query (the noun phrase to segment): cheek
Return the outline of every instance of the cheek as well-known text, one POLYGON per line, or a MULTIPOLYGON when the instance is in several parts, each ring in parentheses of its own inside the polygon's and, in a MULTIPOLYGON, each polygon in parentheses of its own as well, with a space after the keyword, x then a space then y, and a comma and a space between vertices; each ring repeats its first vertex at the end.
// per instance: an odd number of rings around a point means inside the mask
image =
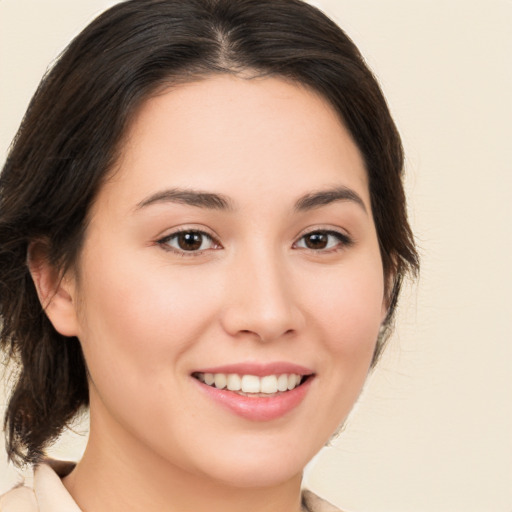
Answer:
POLYGON ((317 403, 318 416, 308 422, 312 433, 316 432, 319 439, 326 440, 343 424, 360 394, 369 371, 375 348, 382 317, 383 291, 383 280, 377 260, 377 264, 366 267, 365 272, 355 272, 347 267, 333 278, 323 280, 323 285, 315 288, 316 292, 309 295, 310 325, 314 325, 314 332, 318 334, 315 352, 321 371, 315 384, 321 389, 317 403))
POLYGON ((217 287, 200 287, 201 278, 191 280, 187 272, 174 272, 168 267, 163 266, 139 265, 117 259, 111 264, 104 259, 101 265, 90 266, 84 280, 85 284, 82 291, 84 307, 82 312, 81 333, 80 339, 89 365, 92 373, 99 370, 107 373, 117 368, 132 376, 151 374, 152 379, 157 377, 156 369, 167 367, 186 349, 198 339, 212 317, 217 298, 213 292, 217 287))
POLYGON ((362 356, 372 354, 383 317, 384 286, 383 279, 378 266, 370 266, 366 272, 351 272, 349 268, 337 279, 328 280, 323 289, 319 289, 313 298, 317 315, 317 321, 319 328, 323 330, 325 343, 329 345, 330 351, 334 353, 342 353, 346 356, 362 356))

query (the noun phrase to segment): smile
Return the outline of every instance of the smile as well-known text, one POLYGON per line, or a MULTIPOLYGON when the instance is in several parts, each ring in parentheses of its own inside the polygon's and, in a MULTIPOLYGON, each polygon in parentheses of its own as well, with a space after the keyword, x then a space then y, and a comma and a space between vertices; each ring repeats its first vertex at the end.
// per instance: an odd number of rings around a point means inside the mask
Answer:
POLYGON ((261 377, 249 374, 241 375, 234 373, 204 373, 196 372, 192 376, 205 384, 220 390, 225 389, 247 396, 260 396, 272 395, 293 390, 301 384, 308 376, 305 376, 293 373, 287 374, 266 375, 261 377))
POLYGON ((285 362, 278 362, 269 364, 258 364, 244 363, 212 368, 204 368, 194 371, 191 376, 198 386, 198 390, 210 401, 219 405, 224 409, 246 420, 254 422, 267 422, 286 416, 299 407, 308 394, 316 378, 316 373, 309 368, 285 362))

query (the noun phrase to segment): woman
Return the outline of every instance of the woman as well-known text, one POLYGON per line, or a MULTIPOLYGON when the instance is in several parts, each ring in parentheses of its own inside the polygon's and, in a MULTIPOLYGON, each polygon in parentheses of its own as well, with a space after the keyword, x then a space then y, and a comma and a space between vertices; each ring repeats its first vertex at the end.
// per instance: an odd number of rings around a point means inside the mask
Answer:
POLYGON ((383 346, 404 275, 418 265, 407 217, 401 180, 403 161, 400 139, 376 81, 348 37, 318 10, 297 0, 133 0, 116 5, 93 22, 74 40, 41 84, 30 105, 0 178, 0 241, 2 344, 21 365, 5 419, 10 459, 36 465, 34 489, 17 488, 0 501, 4 511, 23 502, 27 510, 167 510, 244 510, 265 511, 332 510, 330 505, 300 490, 302 469, 346 418, 383 346), (44 450, 85 406, 90 410, 90 437, 82 460, 75 465, 44 460, 44 450))

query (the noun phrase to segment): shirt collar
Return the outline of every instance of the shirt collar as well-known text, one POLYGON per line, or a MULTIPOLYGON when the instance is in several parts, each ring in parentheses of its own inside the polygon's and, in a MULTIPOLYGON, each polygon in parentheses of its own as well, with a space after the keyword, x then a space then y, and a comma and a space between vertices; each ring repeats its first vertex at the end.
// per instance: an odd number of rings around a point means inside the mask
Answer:
POLYGON ((63 485, 61 478, 70 472, 74 468, 74 463, 67 463, 52 461, 45 461, 45 463, 39 465, 35 468, 34 475, 34 490, 39 507, 40 512, 82 512, 63 485))

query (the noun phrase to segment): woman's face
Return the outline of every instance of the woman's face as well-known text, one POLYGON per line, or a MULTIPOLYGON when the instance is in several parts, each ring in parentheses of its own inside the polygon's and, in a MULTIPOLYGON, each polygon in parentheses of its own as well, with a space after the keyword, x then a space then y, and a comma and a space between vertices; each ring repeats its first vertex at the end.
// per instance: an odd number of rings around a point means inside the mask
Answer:
POLYGON ((70 286, 77 312, 74 330, 81 342, 90 375, 91 415, 91 443, 103 443, 121 457, 160 461, 164 466, 237 486, 267 486, 296 476, 346 417, 359 394, 368 371, 385 308, 383 271, 371 209, 367 178, 360 153, 330 105, 307 89, 275 78, 245 80, 227 76, 218 76, 172 89, 147 101, 133 121, 114 175, 102 188, 92 209, 76 281, 70 286))

